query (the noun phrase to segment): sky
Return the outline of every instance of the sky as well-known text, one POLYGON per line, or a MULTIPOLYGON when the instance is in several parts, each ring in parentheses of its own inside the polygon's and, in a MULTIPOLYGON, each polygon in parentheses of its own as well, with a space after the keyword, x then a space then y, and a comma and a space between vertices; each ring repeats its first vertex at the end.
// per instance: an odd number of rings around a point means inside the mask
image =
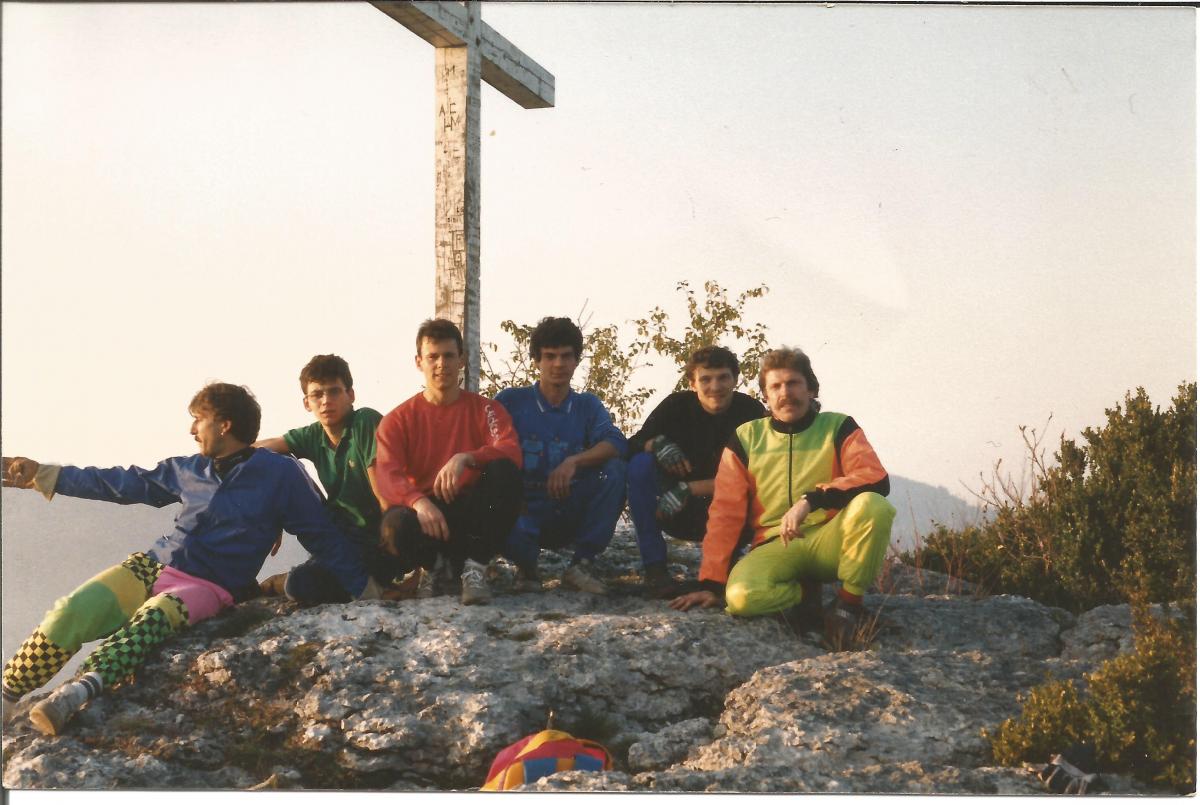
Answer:
MULTIPOLYGON (((556 76, 556 107, 527 111, 485 86, 482 107, 482 325, 484 340, 503 341, 498 322, 589 312, 592 324, 625 323, 660 304, 678 320, 685 310, 676 283, 716 280, 733 293, 764 283, 771 291, 747 309, 777 344, 800 346, 811 355, 825 409, 853 414, 892 473, 968 495, 998 459, 1015 468, 1022 454, 1021 424, 1075 436, 1138 385, 1165 408, 1179 383, 1196 379, 1196 243, 1195 12, 1186 8, 486 4, 483 19, 556 76)), ((310 356, 333 351, 351 362, 359 403, 385 412, 421 389, 411 341, 419 322, 433 314, 433 49, 408 30, 366 4, 3 4, 0 358, 0 433, 4 454, 79 465, 145 464, 194 451, 185 405, 202 384, 216 379, 249 385, 263 406, 263 436, 306 423, 296 376, 310 356)), ((641 380, 667 394, 676 377, 658 366, 641 380)))

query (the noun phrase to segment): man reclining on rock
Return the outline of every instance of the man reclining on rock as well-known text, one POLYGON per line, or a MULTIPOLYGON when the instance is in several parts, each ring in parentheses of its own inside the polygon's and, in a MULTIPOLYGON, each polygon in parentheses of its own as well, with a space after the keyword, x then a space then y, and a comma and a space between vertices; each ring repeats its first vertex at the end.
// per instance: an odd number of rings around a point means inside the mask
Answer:
POLYGON ((294 534, 355 598, 379 597, 379 587, 368 577, 348 537, 332 522, 312 481, 295 459, 251 447, 260 425, 260 405, 245 387, 215 382, 198 391, 188 407, 193 419, 190 432, 201 449, 198 455, 165 459, 152 469, 135 467, 102 469, 42 464, 23 457, 3 458, 3 486, 38 489, 48 500, 56 494, 127 504, 142 503, 158 507, 182 502, 173 530, 148 549, 99 574, 57 602, 3 670, 3 699, 8 712, 20 697, 47 683, 87 641, 108 637, 82 664, 80 675, 31 708, 30 719, 40 732, 56 735, 88 700, 137 671, 150 651, 174 632, 206 619, 258 592, 256 577, 282 528, 294 534))
POLYGON ((702 554, 699 577, 704 589, 675 598, 669 605, 678 610, 719 605, 723 591, 728 613, 747 616, 789 611, 803 603, 802 580, 841 581, 833 607, 824 614, 825 637, 834 650, 849 648, 867 618, 861 598, 879 573, 888 544, 895 510, 884 497, 889 490, 888 476, 862 430, 849 415, 819 411, 819 383, 804 352, 785 347, 766 354, 758 377, 772 416, 740 425, 721 456, 702 554), (727 573, 728 563, 748 517, 755 531, 750 551, 727 573))
POLYGON ((676 538, 696 542, 704 538, 720 455, 739 424, 767 415, 763 405, 749 395, 736 391, 739 368, 736 355, 724 347, 708 346, 693 353, 684 369, 690 389, 669 394, 651 413, 629 444, 628 499, 644 569, 644 585, 652 597, 665 598, 678 596, 682 591, 668 573, 666 567, 667 552, 662 530, 676 538))
MULTIPOLYGON (((384 589, 403 573, 401 560, 380 548, 381 502, 375 482, 376 430, 383 415, 370 408, 354 408, 355 394, 350 368, 343 358, 331 354, 314 356, 302 369, 299 377, 304 408, 315 416, 315 422, 288 431, 282 436, 260 440, 253 445, 312 461, 327 495, 327 506, 333 519, 358 545, 369 573, 384 589)), ((333 573, 322 565, 319 558, 312 557, 284 574, 278 574, 262 582, 263 591, 268 594, 283 594, 304 604, 351 601, 351 595, 341 587, 333 573)), ((384 597, 399 596, 400 590, 393 588, 384 590, 384 597)))
POLYGON ((462 575, 461 603, 476 604, 490 600, 491 594, 485 576, 486 564, 500 553, 521 507, 520 447, 508 413, 498 402, 460 388, 460 377, 465 364, 461 332, 452 322, 442 319, 426 320, 417 331, 415 364, 425 377, 425 389, 386 414, 377 431, 376 481, 381 495, 389 507, 382 521, 382 538, 409 568, 423 568, 416 597, 423 598, 433 595, 433 580, 443 566, 462 575))
POLYGON ((607 594, 607 587, 597 576, 591 561, 608 547, 624 505, 626 468, 623 458, 627 443, 597 395, 572 390, 570 383, 581 357, 584 339, 580 330, 569 318, 543 317, 531 334, 529 352, 538 369, 538 381, 530 387, 503 389, 495 398, 511 415, 521 442, 523 460, 524 508, 506 542, 505 555, 518 566, 517 590, 530 591, 541 588, 537 566, 540 548, 574 545, 574 555, 562 578, 562 587, 595 594, 607 594))

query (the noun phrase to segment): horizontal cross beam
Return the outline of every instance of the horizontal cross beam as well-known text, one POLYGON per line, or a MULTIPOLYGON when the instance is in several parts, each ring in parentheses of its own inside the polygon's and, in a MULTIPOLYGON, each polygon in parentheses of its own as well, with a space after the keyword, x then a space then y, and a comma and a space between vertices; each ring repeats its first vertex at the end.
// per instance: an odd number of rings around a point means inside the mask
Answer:
POLYGON ((480 21, 477 42, 469 42, 467 9, 459 3, 450 2, 378 0, 373 5, 420 37, 436 47, 478 46, 482 62, 482 79, 525 109, 554 107, 554 77, 490 26, 480 21))

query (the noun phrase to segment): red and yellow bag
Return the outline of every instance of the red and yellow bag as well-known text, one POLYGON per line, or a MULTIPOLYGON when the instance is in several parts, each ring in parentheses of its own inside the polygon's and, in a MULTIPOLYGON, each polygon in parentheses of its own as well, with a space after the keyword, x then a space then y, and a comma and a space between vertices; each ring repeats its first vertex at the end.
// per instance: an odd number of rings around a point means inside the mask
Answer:
POLYGON ((511 789, 560 771, 575 769, 594 771, 610 770, 612 766, 611 755, 605 747, 593 741, 576 738, 565 732, 554 730, 544 730, 517 741, 498 753, 489 771, 486 782, 480 789, 486 791, 501 791, 511 789))

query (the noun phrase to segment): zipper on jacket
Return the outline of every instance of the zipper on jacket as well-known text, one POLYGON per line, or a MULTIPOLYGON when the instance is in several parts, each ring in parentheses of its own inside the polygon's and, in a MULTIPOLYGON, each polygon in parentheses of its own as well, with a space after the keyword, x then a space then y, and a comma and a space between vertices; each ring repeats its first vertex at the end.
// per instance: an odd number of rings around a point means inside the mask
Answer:
POLYGON ((792 477, 792 439, 793 435, 789 430, 788 461, 788 481, 789 509, 793 504, 792 477))

